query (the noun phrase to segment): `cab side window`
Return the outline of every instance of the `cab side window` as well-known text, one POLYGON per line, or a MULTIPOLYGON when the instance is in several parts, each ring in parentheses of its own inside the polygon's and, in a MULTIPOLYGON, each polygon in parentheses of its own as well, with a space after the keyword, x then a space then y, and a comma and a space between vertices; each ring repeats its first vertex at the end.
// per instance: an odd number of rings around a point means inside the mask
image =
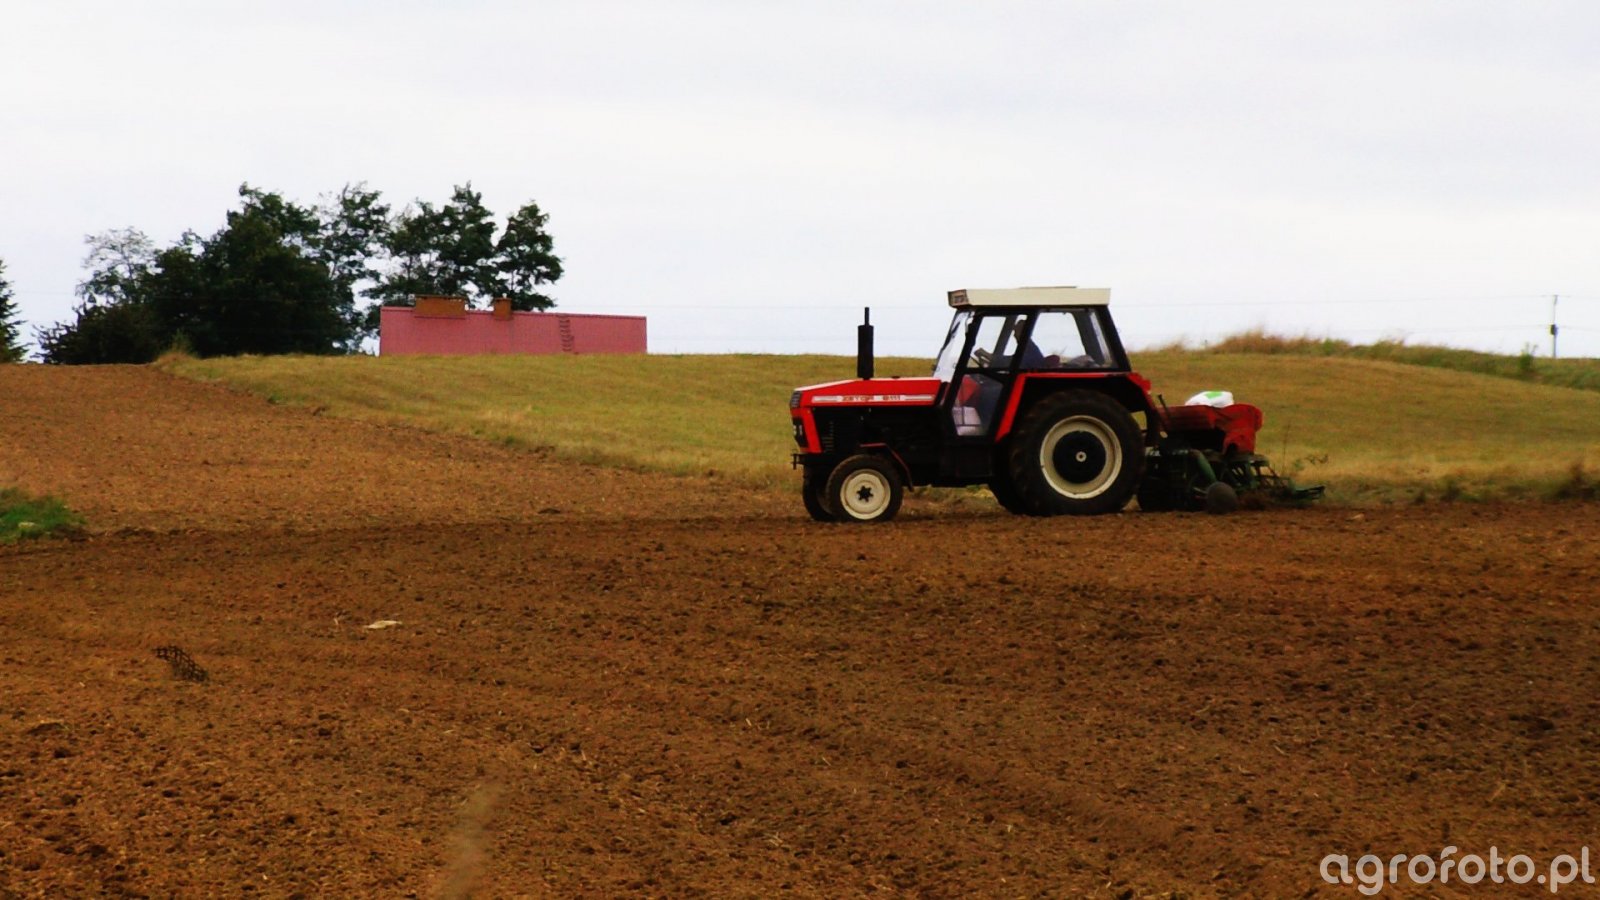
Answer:
POLYGON ((1031 343, 1036 347, 1040 357, 1037 368, 1103 368, 1109 364, 1110 354, 1098 322, 1090 310, 1048 311, 1039 313, 1031 337, 1031 343))

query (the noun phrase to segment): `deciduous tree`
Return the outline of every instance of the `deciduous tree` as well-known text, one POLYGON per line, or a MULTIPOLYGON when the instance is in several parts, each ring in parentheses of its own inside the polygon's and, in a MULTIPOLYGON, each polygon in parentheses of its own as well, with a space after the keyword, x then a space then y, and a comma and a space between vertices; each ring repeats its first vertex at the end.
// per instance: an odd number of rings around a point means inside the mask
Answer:
POLYGON ((326 265, 338 291, 338 313, 347 324, 349 333, 344 343, 347 350, 355 350, 361 338, 368 333, 363 312, 357 306, 357 295, 379 282, 379 265, 387 253, 386 244, 390 235, 390 207, 382 201, 379 192, 366 189, 365 183, 344 186, 338 193, 323 197, 315 212, 319 225, 312 258, 326 265))
POLYGON ((419 200, 395 216, 379 194, 358 182, 322 198, 317 206, 303 206, 277 193, 241 184, 239 209, 228 213, 225 227, 207 238, 188 231, 172 246, 159 250, 142 231, 129 227, 91 236, 74 320, 39 331, 41 351, 48 362, 145 362, 176 342, 203 356, 249 353, 330 353, 354 351, 377 327, 378 303, 410 303, 416 294, 462 295, 475 305, 506 295, 517 309, 548 309, 555 301, 539 290, 563 275, 543 211, 530 201, 510 217, 503 232, 471 183, 455 187, 448 202, 440 206, 419 200), (361 296, 379 302, 358 310, 361 296))
POLYGON ((157 253, 149 239, 133 228, 90 237, 89 275, 79 287, 80 304, 75 320, 40 331, 41 352, 49 363, 146 363, 176 343, 200 355, 342 352, 353 343, 353 328, 343 311, 353 310, 354 300, 344 303, 329 267, 312 257, 321 250, 321 228, 316 215, 276 194, 241 186, 242 209, 228 213, 226 225, 208 239, 189 231, 174 245, 157 253))
POLYGON ((285 221, 273 208, 247 202, 243 210, 229 214, 226 227, 208 239, 190 239, 160 254, 151 275, 145 279, 145 301, 164 332, 173 339, 181 337, 200 356, 291 353, 328 353, 340 351, 349 337, 348 325, 340 314, 338 290, 330 271, 299 246, 299 236, 284 233, 285 221))
POLYGON ((114 304, 137 300, 142 280, 148 275, 157 255, 157 246, 141 231, 132 227, 112 230, 85 237, 89 250, 82 263, 89 273, 75 290, 82 301, 91 305, 114 304))
POLYGON ((517 309, 543 309, 555 305, 552 299, 535 288, 558 280, 563 271, 546 228, 547 217, 534 202, 525 205, 509 218, 505 231, 496 238, 498 227, 491 212, 482 204, 482 195, 468 185, 454 187, 450 202, 438 207, 419 199, 395 218, 388 243, 391 267, 369 294, 381 303, 408 305, 416 294, 462 295, 472 305, 481 305, 494 298, 506 295, 517 309))
POLYGON ((561 260, 554 254, 553 239, 545 229, 547 217, 534 202, 529 202, 511 216, 503 233, 496 245, 496 263, 500 278, 499 295, 510 297, 516 310, 543 310, 554 306, 554 300, 536 289, 560 279, 563 273, 561 260))

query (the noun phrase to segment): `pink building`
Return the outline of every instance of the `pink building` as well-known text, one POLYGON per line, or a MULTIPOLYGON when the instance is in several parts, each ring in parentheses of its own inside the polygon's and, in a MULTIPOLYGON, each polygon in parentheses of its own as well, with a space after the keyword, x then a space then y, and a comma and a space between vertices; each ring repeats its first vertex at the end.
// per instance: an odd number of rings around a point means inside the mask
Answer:
POLYGON ((379 351, 381 355, 546 354, 642 354, 647 352, 646 317, 629 316, 512 311, 508 300, 495 300, 493 310, 468 310, 463 299, 451 297, 418 297, 416 308, 385 306, 380 311, 379 351))

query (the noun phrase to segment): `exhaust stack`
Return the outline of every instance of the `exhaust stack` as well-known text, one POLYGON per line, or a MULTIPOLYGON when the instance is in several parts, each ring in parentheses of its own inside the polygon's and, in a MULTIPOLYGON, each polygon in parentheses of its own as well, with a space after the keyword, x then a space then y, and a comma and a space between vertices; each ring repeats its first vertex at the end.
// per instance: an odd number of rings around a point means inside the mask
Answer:
POLYGON ((870 322, 870 306, 864 309, 864 321, 858 328, 857 377, 861 379, 870 379, 874 377, 875 366, 873 341, 874 337, 873 327, 870 322))

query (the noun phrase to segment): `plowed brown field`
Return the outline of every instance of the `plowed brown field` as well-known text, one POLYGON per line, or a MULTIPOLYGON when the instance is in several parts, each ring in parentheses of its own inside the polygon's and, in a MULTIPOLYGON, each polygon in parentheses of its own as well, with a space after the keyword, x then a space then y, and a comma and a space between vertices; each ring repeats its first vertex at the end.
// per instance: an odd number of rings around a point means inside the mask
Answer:
MULTIPOLYGON (((1600 814, 1600 511, 1593 505, 1463 506, 1031 520, 909 503, 899 522, 874 529, 812 524, 794 497, 754 494, 730 484, 586 468, 492 445, 331 419, 139 369, 52 369, 0 366, 0 482, 62 496, 90 520, 87 538, 0 547, 0 895, 259 896, 801 896, 1358 895, 1323 885, 1317 865, 1326 853, 1526 853, 1541 861, 1591 843, 1600 814), (154 648, 178 645, 210 674, 205 682, 181 681, 154 648)), ((1428 894, 1491 895, 1494 886, 1431 885, 1428 894)))

